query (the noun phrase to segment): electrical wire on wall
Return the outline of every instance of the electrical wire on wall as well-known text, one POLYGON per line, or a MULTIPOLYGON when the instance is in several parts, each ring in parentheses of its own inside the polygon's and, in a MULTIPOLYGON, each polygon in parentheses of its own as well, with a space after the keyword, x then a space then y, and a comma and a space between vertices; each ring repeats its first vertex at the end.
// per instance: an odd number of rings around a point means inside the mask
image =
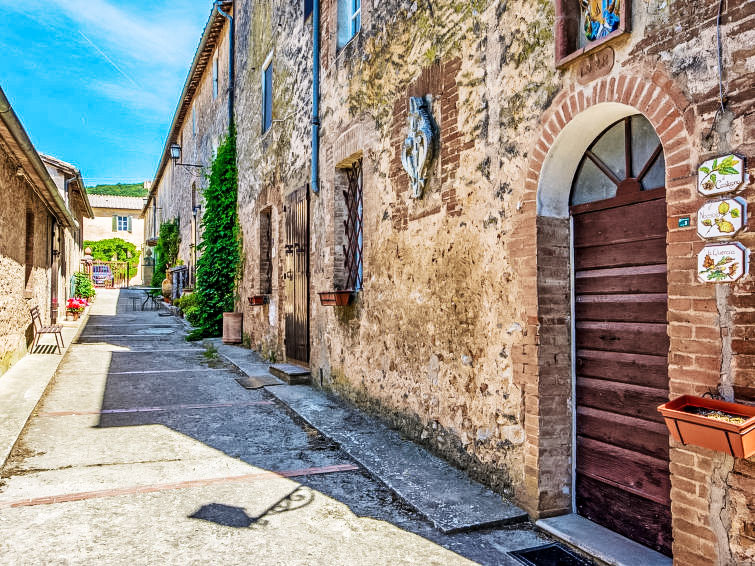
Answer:
POLYGON ((719 0, 716 22, 716 43, 717 65, 719 96, 719 107, 716 111, 709 131, 706 137, 710 138, 717 122, 720 116, 723 116, 728 98, 725 91, 723 83, 723 69, 722 50, 721 27, 721 18, 724 0, 719 0))

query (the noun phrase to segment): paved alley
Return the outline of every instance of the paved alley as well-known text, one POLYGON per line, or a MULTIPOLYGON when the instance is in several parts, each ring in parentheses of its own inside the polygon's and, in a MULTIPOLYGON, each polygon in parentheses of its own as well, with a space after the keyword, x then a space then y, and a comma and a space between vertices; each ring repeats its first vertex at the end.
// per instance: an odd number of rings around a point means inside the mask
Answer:
POLYGON ((129 564, 394 565, 517 564, 505 551, 545 543, 528 525, 445 536, 405 505, 372 476, 263 389, 247 391, 237 383, 238 369, 219 356, 212 346, 186 342, 180 320, 151 311, 132 311, 132 291, 100 290, 79 340, 71 346, 46 394, 3 469, 0 491, 0 552, 4 564, 129 564))

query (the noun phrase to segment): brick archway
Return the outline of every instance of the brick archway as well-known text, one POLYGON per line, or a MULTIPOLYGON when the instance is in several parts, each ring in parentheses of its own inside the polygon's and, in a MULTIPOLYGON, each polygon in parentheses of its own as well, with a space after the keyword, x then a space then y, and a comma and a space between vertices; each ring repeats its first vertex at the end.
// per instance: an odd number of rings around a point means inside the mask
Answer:
POLYGON ((539 137, 530 151, 519 218, 516 228, 517 238, 507 244, 512 265, 524 279, 521 289, 538 289, 520 297, 521 317, 528 322, 523 345, 514 351, 515 375, 524 392, 525 448, 525 476, 519 499, 532 515, 543 517, 572 512, 572 412, 571 279, 568 201, 572 178, 584 150, 603 129, 621 117, 636 113, 644 114, 655 129, 662 143, 666 160, 666 184, 669 203, 690 198, 694 191, 691 132, 695 117, 687 99, 664 72, 657 71, 650 77, 627 73, 605 78, 584 87, 574 87, 560 94, 542 118, 539 137))

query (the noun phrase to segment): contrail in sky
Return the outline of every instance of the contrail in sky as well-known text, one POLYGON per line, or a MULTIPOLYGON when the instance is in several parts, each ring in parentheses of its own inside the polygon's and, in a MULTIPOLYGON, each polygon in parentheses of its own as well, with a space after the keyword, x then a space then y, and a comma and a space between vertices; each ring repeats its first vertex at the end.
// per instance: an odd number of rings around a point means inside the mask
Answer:
POLYGON ((108 62, 120 73, 136 87, 141 89, 141 86, 130 76, 126 73, 109 57, 96 45, 81 31, 79 29, 79 34, 108 62))

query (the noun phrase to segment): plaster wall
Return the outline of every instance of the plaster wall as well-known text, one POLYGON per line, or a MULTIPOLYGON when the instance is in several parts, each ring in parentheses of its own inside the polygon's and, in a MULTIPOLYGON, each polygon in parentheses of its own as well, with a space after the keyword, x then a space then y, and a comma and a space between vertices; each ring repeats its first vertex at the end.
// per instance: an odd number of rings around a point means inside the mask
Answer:
MULTIPOLYGON (((84 219, 83 230, 83 239, 87 241, 95 241, 113 238, 120 238, 135 245, 139 251, 144 251, 145 219, 139 216, 140 211, 131 209, 97 208, 93 208, 95 219, 84 219), (113 231, 112 226, 112 218, 114 216, 132 216, 132 231, 119 230, 113 231)), ((137 269, 137 273, 131 281, 136 282, 142 281, 142 266, 144 259, 142 255, 137 269)))

